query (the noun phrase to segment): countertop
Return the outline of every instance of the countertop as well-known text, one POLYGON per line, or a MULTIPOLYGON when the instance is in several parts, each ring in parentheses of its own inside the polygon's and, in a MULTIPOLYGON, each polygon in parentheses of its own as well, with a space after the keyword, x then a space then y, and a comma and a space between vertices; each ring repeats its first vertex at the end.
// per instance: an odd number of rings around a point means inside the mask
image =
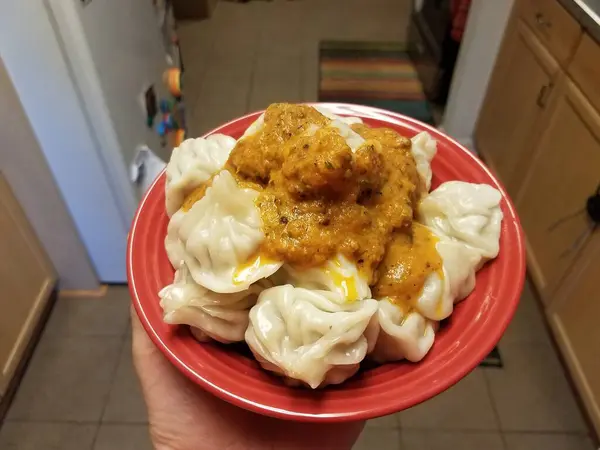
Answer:
POLYGON ((558 0, 580 23, 585 30, 600 43, 600 0, 558 0))

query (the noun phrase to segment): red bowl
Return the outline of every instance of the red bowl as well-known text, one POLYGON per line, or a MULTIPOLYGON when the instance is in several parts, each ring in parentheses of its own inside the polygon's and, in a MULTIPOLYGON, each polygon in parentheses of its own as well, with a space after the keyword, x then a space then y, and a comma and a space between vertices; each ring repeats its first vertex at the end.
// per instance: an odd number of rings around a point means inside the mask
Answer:
MULTIPOLYGON (((408 137, 427 130, 437 141, 438 152, 432 163, 434 188, 443 181, 456 180, 488 184, 501 191, 503 198, 501 206, 504 214, 501 231, 499 256, 477 273, 477 284, 473 293, 456 307, 451 317, 444 322, 428 355, 419 363, 398 362, 364 370, 341 385, 315 390, 288 387, 278 378, 261 369, 257 362, 239 347, 197 342, 185 328, 164 324, 157 292, 172 281, 174 273, 163 246, 168 220, 165 210, 165 173, 157 178, 144 197, 135 216, 129 236, 127 261, 129 286, 135 308, 146 331, 157 346, 175 366, 194 382, 219 397, 240 407, 269 416, 298 421, 340 422, 374 418, 406 409, 435 396, 453 385, 475 368, 496 345, 511 319, 519 301, 525 274, 525 255, 522 230, 515 209, 502 186, 482 163, 460 144, 430 126, 399 114, 364 106, 337 104, 325 104, 337 114, 361 117, 365 123, 375 127, 389 127, 408 137)), ((237 138, 261 113, 256 112, 230 122, 207 134, 222 133, 237 138)))

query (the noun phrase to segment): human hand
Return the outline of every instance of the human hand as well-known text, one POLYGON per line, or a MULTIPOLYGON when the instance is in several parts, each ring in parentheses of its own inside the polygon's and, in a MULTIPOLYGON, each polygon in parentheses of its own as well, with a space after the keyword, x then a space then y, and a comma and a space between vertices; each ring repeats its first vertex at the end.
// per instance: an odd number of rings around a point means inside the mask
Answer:
POLYGON ((262 416, 231 405, 196 386, 168 362, 147 336, 134 310, 132 308, 132 349, 134 365, 140 381, 148 412, 151 437, 156 450, 260 450, 271 449, 294 450, 298 449, 349 450, 363 430, 364 422, 332 424, 316 424, 285 421, 262 416))

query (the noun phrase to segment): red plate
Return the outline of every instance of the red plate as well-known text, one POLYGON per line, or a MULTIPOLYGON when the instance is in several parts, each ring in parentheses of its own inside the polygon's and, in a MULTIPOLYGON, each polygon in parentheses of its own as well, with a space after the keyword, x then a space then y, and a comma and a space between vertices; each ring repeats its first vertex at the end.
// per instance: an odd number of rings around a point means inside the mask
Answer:
MULTIPOLYGON (((135 308, 146 331, 157 346, 179 370, 200 386, 226 401, 255 412, 284 419, 303 421, 338 422, 372 418, 403 410, 426 400, 447 389, 473 370, 498 342, 513 315, 518 303, 525 276, 525 254, 521 227, 514 208, 504 189, 483 164, 461 145, 432 127, 399 114, 364 106, 337 104, 325 104, 337 114, 358 116, 373 127, 390 127, 409 138, 425 129, 437 140, 438 153, 433 162, 433 188, 447 180, 461 180, 492 185, 503 194, 502 208, 504 215, 501 232, 499 256, 477 273, 477 284, 473 293, 456 307, 451 317, 443 324, 428 355, 419 363, 389 363, 360 373, 341 385, 316 391, 287 387, 280 380, 261 369, 258 363, 237 348, 209 343, 199 344, 184 327, 175 327, 163 323, 157 292, 172 281, 174 272, 163 249, 168 220, 165 212, 164 173, 159 176, 143 199, 136 214, 129 237, 127 262, 129 285, 135 308)), ((232 121, 207 134, 222 133, 237 138, 259 116, 257 112, 232 121)))

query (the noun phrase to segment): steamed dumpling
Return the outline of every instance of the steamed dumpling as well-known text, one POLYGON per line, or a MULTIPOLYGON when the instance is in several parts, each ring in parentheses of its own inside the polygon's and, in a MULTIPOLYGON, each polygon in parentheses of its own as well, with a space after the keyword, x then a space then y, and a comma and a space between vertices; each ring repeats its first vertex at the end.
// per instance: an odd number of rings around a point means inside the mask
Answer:
POLYGON ((433 345, 438 323, 426 318, 416 310, 391 303, 388 298, 380 300, 377 315, 380 330, 376 345, 370 357, 374 360, 381 363, 406 359, 412 362, 418 362, 426 355, 433 345))
POLYGON ((205 138, 187 139, 174 149, 166 169, 166 207, 167 213, 170 217, 180 208, 186 196, 193 190, 207 180, 215 173, 222 169, 236 143, 232 137, 220 134, 215 134, 205 138))
POLYGON ((411 138, 412 148, 412 153, 416 163, 417 171, 424 182, 426 191, 430 191, 432 177, 431 162, 437 152, 437 143, 428 132, 422 132, 411 138))
POLYGON ((355 264, 347 259, 343 255, 339 254, 333 259, 329 261, 323 266, 302 270, 296 269, 289 265, 284 265, 282 270, 287 276, 284 282, 292 284, 297 287, 301 287, 309 289, 326 290, 338 293, 347 301, 363 300, 371 297, 371 291, 369 287, 367 279, 359 273, 355 264))
MULTIPOLYGON (((334 114, 326 108, 319 106, 314 108, 319 112, 331 120, 329 126, 336 128, 354 153, 365 141, 360 135, 352 130, 350 126, 356 123, 362 123, 362 119, 355 117, 342 117, 334 114)), ((242 138, 252 135, 260 131, 264 125, 264 113, 259 116, 259 118, 249 126, 243 134, 242 138)), ((314 125, 308 128, 306 132, 308 136, 312 135, 321 127, 314 125)))
POLYGON ((202 198, 194 203, 187 212, 183 208, 176 212, 169 222, 165 246, 170 261, 177 270, 183 262, 189 268, 192 278, 199 284, 215 292, 230 293, 243 291, 258 280, 270 276, 282 266, 281 262, 265 260, 258 255, 259 246, 265 238, 259 211, 253 202, 259 194, 256 190, 240 188, 229 171, 223 170, 214 177, 202 198))
POLYGON ((483 258, 482 263, 497 256, 499 251, 499 240, 501 223, 503 216, 500 206, 501 195, 498 190, 488 185, 470 183, 458 181, 451 181, 442 184, 422 200, 418 209, 419 221, 430 227, 437 233, 463 243, 477 250, 483 258))
POLYGON ((245 131, 241 138, 245 138, 245 137, 253 135, 260 131, 264 125, 264 118, 265 114, 263 112, 258 118, 258 119, 253 122, 245 131))
POLYGON ((248 324, 249 310, 256 302, 257 297, 264 288, 270 285, 264 279, 252 285, 245 291, 228 294, 221 294, 213 292, 199 285, 192 279, 186 266, 182 265, 176 272, 173 283, 165 287, 159 292, 160 304, 163 310, 163 319, 165 323, 174 324, 189 325, 195 337, 201 341, 207 341, 211 339, 224 343, 228 343, 242 341, 248 324))
POLYGON ((349 124, 340 118, 331 121, 330 126, 336 128, 341 136, 344 138, 347 144, 354 153, 366 140, 362 137, 351 128, 349 124))
POLYGON ((377 301, 371 299, 354 302, 344 302, 337 293, 297 288, 291 285, 283 285, 264 290, 260 295, 257 304, 250 310, 250 322, 245 335, 245 339, 256 358, 265 369, 284 376, 293 383, 303 382, 313 388, 342 383, 357 371, 360 363, 375 344, 378 332, 377 320, 372 320, 378 308, 377 301))
POLYGON ((339 116, 333 113, 331 110, 324 106, 319 105, 313 107, 323 115, 331 120, 336 121, 334 120, 340 121, 348 125, 352 125, 358 123, 363 123, 363 120, 361 118, 353 116, 339 116))
POLYGON ((415 305, 416 310, 429 319, 441 321, 451 315, 455 303, 465 298, 475 288, 475 273, 480 264, 481 257, 478 252, 461 243, 440 236, 440 240, 436 243, 436 249, 442 259, 443 279, 438 272, 430 274, 427 278, 421 293, 415 305))

